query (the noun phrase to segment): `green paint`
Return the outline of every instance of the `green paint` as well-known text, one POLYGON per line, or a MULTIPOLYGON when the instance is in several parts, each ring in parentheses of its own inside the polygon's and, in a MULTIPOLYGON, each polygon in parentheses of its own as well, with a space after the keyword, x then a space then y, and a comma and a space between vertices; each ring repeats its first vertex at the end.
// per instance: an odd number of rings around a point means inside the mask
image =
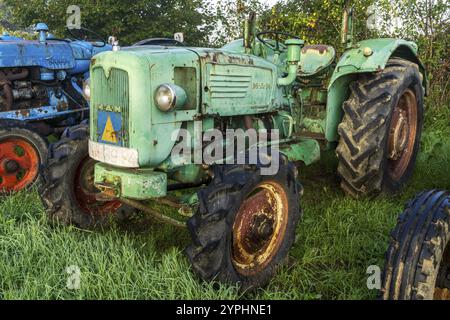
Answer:
POLYGON ((100 110, 120 113, 122 117, 124 146, 138 151, 139 169, 116 168, 103 164, 96 166, 96 182, 114 184, 123 196, 138 199, 144 199, 165 195, 167 177, 179 182, 203 182, 207 173, 201 165, 174 164, 170 156, 176 142, 172 135, 177 129, 186 128, 191 134, 192 140, 191 147, 199 144, 194 138, 196 133, 194 121, 201 121, 203 131, 214 128, 245 129, 249 122, 256 129, 276 128, 280 130, 280 137, 284 144, 282 150, 290 159, 310 164, 320 159, 319 142, 309 139, 298 141, 303 132, 323 135, 324 145, 332 146, 338 139, 337 129, 342 117, 342 104, 349 96, 349 84, 360 73, 376 72, 383 69, 391 55, 418 62, 423 73, 424 69, 417 57, 417 46, 411 42, 393 39, 371 39, 354 44, 349 30, 345 37, 348 48, 336 64, 336 52, 331 46, 307 46, 302 49, 303 40, 287 40, 285 52, 276 52, 254 39, 254 28, 248 24, 246 41, 236 40, 220 49, 177 47, 134 47, 115 52, 105 52, 96 56, 91 65, 91 139, 98 142, 97 114, 100 110), (162 83, 173 84, 183 89, 187 97, 174 111, 162 112, 155 106, 154 93, 162 83))
POLYGON ((337 127, 341 120, 342 116, 342 104, 349 94, 348 85, 354 79, 356 74, 363 73, 376 72, 384 69, 387 62, 391 56, 401 57, 412 61, 418 63, 424 78, 424 87, 427 88, 427 82, 423 66, 417 57, 417 45, 411 41, 387 38, 371 39, 362 41, 356 44, 352 49, 345 51, 340 59, 330 80, 328 88, 326 125, 326 132, 325 136, 328 141, 338 141, 337 127), (369 48, 374 52, 369 56, 364 56, 364 48, 369 48))
POLYGON ((320 148, 319 144, 316 140, 310 139, 305 139, 297 143, 292 143, 286 146, 280 146, 280 151, 288 157, 289 161, 301 161, 308 165, 320 160, 320 148))
POLYGON ((163 197, 166 195, 167 183, 167 174, 160 172, 156 172, 151 169, 136 169, 132 170, 122 169, 116 167, 112 167, 101 163, 95 165, 95 176, 94 180, 96 184, 105 184, 114 188, 117 196, 141 200, 158 197, 163 197))

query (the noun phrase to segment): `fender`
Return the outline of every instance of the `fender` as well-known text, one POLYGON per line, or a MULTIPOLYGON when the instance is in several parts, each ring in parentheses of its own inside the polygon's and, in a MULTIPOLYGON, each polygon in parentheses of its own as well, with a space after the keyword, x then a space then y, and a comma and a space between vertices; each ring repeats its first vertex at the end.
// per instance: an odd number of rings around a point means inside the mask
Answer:
POLYGON ((343 116, 342 104, 348 97, 350 92, 349 87, 350 82, 356 79, 359 73, 367 73, 380 71, 384 69, 389 58, 394 56, 406 59, 418 64, 421 73, 423 77, 423 85, 425 89, 425 94, 428 95, 428 87, 425 69, 417 55, 418 50, 417 45, 413 42, 403 40, 387 38, 365 40, 358 43, 351 49, 344 52, 337 65, 328 85, 326 127, 325 136, 328 142, 338 141, 339 137, 337 132, 337 128, 343 116))

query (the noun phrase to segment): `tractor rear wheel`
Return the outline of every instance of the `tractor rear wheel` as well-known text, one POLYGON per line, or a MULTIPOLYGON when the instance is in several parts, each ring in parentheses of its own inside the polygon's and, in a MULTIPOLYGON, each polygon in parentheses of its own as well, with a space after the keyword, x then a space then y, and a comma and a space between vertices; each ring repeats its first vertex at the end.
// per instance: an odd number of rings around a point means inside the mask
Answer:
POLYGON ((135 210, 116 200, 106 201, 97 201, 96 196, 100 191, 94 186, 94 168, 96 161, 90 158, 88 152, 88 128, 86 123, 66 129, 60 141, 50 145, 50 158, 42 174, 43 180, 40 190, 40 195, 50 219, 66 224, 73 224, 81 228, 88 229, 96 227, 107 226, 110 222, 123 220, 129 217, 135 210))
POLYGON ((338 173, 341 178, 341 186, 345 192, 355 197, 376 195, 382 191, 393 192, 397 191, 408 181, 412 174, 417 156, 423 121, 423 108, 424 91, 422 85, 422 77, 417 65, 409 61, 397 58, 389 60, 384 70, 373 74, 362 74, 359 79, 351 84, 351 96, 343 105, 344 117, 338 128, 340 139, 336 152, 339 160, 338 173))
POLYGON ((30 186, 39 179, 40 166, 46 163, 48 150, 46 140, 37 133, 25 126, 10 126, 2 124, 0 131, 0 194, 20 191, 30 186))
POLYGON ((386 263, 383 278, 383 284, 381 293, 383 299, 418 300, 424 299, 429 300, 434 299, 439 300, 443 299, 450 300, 450 191, 433 191, 422 192, 406 205, 404 212, 400 215, 397 225, 392 234, 392 238, 386 256, 386 263))
POLYGON ((267 176, 261 175, 258 167, 231 165, 215 166, 213 180, 206 188, 199 191, 199 206, 195 215, 188 220, 188 228, 191 234, 193 243, 185 250, 195 272, 203 279, 207 281, 215 280, 226 283, 237 284, 244 290, 253 289, 265 285, 270 279, 279 265, 284 261, 294 241, 296 228, 302 213, 299 203, 299 192, 301 187, 296 180, 296 168, 284 159, 277 174, 273 176, 267 176))

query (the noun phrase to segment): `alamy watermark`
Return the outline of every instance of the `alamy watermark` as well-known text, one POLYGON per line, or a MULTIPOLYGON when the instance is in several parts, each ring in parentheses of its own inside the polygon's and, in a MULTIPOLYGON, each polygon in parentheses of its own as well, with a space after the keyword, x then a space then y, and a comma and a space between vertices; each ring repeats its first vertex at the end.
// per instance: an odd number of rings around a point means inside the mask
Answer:
POLYGON ((202 164, 206 165, 221 164, 259 164, 261 169, 261 175, 275 175, 279 169, 280 154, 279 153, 279 130, 275 129, 268 130, 262 129, 257 130, 252 128, 246 129, 226 129, 225 132, 215 129, 202 130, 202 121, 194 121, 193 134, 188 129, 179 129, 172 132, 171 140, 176 142, 171 153, 171 160, 175 165, 202 164))
POLYGON ((371 265, 367 268, 366 272, 369 276, 367 278, 366 284, 368 289, 371 290, 380 290, 381 288, 381 270, 379 266, 375 265, 371 265))
POLYGON ((75 5, 69 5, 66 10, 66 13, 70 16, 68 16, 66 21, 66 25, 68 29, 80 29, 81 27, 81 10, 79 6, 75 5))
POLYGON ((66 282, 66 288, 70 290, 76 290, 80 289, 81 281, 81 272, 80 268, 76 265, 71 265, 66 268, 66 273, 69 274, 69 275, 66 282))

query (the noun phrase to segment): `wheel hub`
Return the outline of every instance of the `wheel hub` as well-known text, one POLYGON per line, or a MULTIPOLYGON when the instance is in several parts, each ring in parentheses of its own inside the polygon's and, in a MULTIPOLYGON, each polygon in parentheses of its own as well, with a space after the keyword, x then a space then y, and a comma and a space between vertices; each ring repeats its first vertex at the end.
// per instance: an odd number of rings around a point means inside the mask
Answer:
POLYGON ((418 106, 415 94, 411 89, 407 89, 401 96, 393 111, 388 138, 387 154, 388 162, 388 173, 393 180, 398 181, 401 179, 407 170, 414 151, 416 141, 418 126, 418 106))
POLYGON ((4 163, 4 169, 7 173, 11 173, 16 172, 18 171, 20 167, 17 161, 13 160, 9 160, 7 159, 4 163))
POLYGON ((389 159, 394 160, 398 160, 402 154, 405 150, 407 145, 409 134, 409 127, 407 113, 405 110, 396 109, 393 116, 393 124, 391 128, 389 139, 389 159))
POLYGON ((232 260, 235 267, 238 272, 244 275, 251 275, 260 272, 272 259, 275 255, 284 237, 285 232, 288 219, 288 204, 287 197, 282 187, 274 182, 269 182, 261 184, 254 189, 240 207, 237 213, 233 227, 233 237, 232 260))
POLYGON ((33 183, 38 176, 40 161, 39 155, 35 147, 31 143, 24 139, 17 137, 8 137, 1 141, 0 142, 0 192, 4 192, 19 191, 33 183))
POLYGON ((121 202, 116 200, 108 201, 98 201, 97 196, 100 191, 94 186, 94 169, 96 161, 87 157, 81 161, 75 173, 75 177, 73 185, 74 193, 77 203, 81 210, 87 214, 94 215, 105 215, 116 211, 122 206, 121 202))

